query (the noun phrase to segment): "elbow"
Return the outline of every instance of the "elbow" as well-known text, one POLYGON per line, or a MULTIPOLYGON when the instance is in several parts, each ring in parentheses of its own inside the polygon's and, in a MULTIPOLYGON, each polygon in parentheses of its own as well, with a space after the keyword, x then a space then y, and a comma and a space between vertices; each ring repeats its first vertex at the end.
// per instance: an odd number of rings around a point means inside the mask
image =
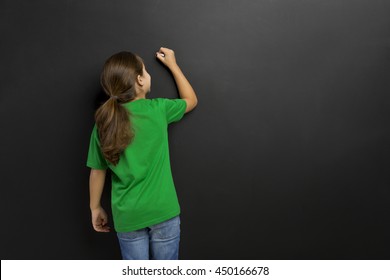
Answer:
POLYGON ((190 112, 191 111, 197 106, 198 102, 197 97, 196 99, 196 95, 194 98, 188 99, 183 99, 186 101, 187 105, 185 112, 186 113, 190 112))
POLYGON ((196 107, 198 103, 198 100, 195 92, 193 93, 194 97, 193 101, 194 103, 194 107, 196 107))
POLYGON ((196 107, 198 103, 198 100, 196 96, 194 102, 193 107, 196 107))
POLYGON ((195 98, 192 102, 188 109, 188 111, 191 111, 197 106, 198 102, 196 98, 195 98))

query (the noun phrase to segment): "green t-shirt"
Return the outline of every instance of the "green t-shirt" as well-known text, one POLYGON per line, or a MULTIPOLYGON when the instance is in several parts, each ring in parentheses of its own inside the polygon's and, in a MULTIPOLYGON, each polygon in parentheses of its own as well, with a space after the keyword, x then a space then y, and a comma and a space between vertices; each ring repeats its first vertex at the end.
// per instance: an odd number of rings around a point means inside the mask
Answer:
POLYGON ((87 166, 94 169, 110 169, 112 181, 112 211, 115 230, 120 233, 139 229, 165 221, 180 214, 180 208, 171 171, 168 141, 168 124, 179 121, 183 117, 186 107, 186 101, 182 99, 154 98, 156 99, 139 99, 121 105, 132 113, 130 119, 135 135, 132 143, 121 154, 118 164, 114 166, 103 157, 100 147, 96 124, 94 125, 91 135, 87 161, 87 166))

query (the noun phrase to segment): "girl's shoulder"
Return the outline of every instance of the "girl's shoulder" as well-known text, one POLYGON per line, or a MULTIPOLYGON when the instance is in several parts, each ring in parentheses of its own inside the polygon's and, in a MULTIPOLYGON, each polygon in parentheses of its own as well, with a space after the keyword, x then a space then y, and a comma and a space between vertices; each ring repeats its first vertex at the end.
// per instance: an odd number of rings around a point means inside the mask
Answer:
POLYGON ((148 99, 150 100, 150 104, 153 105, 161 107, 164 107, 165 108, 167 102, 169 102, 169 99, 168 98, 164 98, 160 97, 158 98, 148 99))
POLYGON ((145 105, 149 107, 157 107, 165 109, 173 106, 171 105, 173 104, 183 100, 168 98, 159 97, 157 98, 151 98, 139 99, 126 103, 125 104, 126 107, 130 108, 141 108, 145 106, 145 105))

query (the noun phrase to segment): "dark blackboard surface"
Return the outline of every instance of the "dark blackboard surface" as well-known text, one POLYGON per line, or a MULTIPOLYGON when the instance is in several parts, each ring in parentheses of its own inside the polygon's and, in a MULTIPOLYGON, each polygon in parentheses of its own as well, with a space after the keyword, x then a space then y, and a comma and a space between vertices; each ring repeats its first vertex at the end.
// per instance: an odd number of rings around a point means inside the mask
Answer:
MULTIPOLYGON (((179 97, 172 76, 153 56, 161 46, 174 49, 178 63, 196 91, 199 102, 197 108, 169 127, 172 170, 182 210, 181 259, 390 259, 390 125, 390 2, 381 0, 279 1, 217 1, 213 0, 181 1, 123 1, 29 1, 7 0, 0 3, 1 64, 0 68, 1 186, 1 259, 121 259, 115 232, 104 234, 93 232, 90 220, 88 189, 89 169, 85 165, 94 111, 106 98, 100 87, 99 77, 104 61, 112 54, 125 49, 142 56, 152 79, 152 91, 148 97, 179 97)), ((105 210, 110 210, 110 175, 108 173, 103 200, 105 210)))

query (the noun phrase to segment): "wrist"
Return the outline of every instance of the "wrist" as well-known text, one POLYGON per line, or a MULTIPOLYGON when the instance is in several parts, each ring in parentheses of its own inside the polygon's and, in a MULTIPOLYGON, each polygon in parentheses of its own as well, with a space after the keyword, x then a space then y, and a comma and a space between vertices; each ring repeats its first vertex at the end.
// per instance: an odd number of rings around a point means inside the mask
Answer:
POLYGON ((169 68, 172 73, 174 73, 180 71, 180 69, 178 65, 176 64, 173 65, 169 67, 169 68))
POLYGON ((98 204, 90 204, 90 210, 93 211, 98 209, 102 207, 101 206, 99 202, 98 204))

